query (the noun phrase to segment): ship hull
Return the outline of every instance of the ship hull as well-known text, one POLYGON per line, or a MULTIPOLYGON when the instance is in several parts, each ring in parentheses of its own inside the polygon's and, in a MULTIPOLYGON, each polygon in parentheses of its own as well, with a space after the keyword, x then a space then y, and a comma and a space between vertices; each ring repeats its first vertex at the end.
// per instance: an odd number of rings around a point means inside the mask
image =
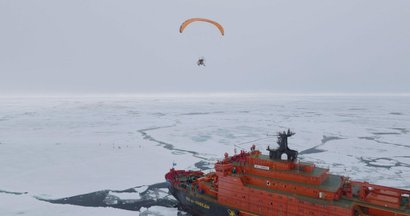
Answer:
POLYGON ((212 201, 210 198, 206 199, 203 196, 185 191, 181 189, 178 189, 170 185, 169 188, 170 193, 178 200, 181 208, 191 214, 195 216, 232 216, 239 215, 239 211, 235 209, 229 208, 219 204, 215 201, 212 201))

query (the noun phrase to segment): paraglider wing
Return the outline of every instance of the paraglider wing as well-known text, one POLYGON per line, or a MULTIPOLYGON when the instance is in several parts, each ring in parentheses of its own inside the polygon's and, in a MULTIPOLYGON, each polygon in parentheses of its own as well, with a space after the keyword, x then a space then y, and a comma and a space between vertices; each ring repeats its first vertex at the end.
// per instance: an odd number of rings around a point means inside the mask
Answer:
POLYGON ((224 35, 224 30, 223 26, 218 23, 217 22, 210 19, 202 18, 192 18, 183 22, 179 30, 181 34, 187 26, 194 22, 207 22, 212 24, 217 27, 222 35, 224 35))

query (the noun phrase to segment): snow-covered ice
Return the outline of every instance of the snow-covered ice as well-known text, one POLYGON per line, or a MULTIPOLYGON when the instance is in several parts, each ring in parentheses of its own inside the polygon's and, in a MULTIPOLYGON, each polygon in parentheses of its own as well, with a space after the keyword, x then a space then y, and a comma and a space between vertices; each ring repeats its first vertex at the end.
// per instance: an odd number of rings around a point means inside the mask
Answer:
MULTIPOLYGON (((106 207, 84 207, 73 205, 52 204, 41 200, 51 200, 104 191, 111 202, 140 199, 147 196, 153 199, 168 199, 164 188, 149 189, 149 185, 164 182, 164 174, 175 164, 178 169, 208 169, 227 152, 232 155, 235 150, 248 149, 253 143, 262 151, 269 145, 275 147, 275 133, 290 128, 297 134, 289 140, 291 148, 299 151, 301 160, 314 162, 323 167, 329 167, 331 172, 374 183, 410 189, 410 96, 320 96, 236 95, 218 96, 210 97, 162 97, 158 96, 146 97, 131 96, 113 97, 68 97, 64 98, 50 97, 0 98, 0 215, 123 215, 135 215, 137 212, 106 207)), ((140 209, 140 215, 176 215, 178 210, 172 207, 152 206, 140 209)))

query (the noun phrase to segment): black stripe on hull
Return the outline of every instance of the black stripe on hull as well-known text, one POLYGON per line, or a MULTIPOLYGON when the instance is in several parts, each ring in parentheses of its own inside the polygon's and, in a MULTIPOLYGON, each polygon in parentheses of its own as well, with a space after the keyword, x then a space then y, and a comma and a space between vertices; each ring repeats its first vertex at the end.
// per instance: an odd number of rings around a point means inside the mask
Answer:
POLYGON ((219 204, 215 202, 204 199, 199 196, 194 195, 189 192, 182 191, 170 186, 169 190, 174 197, 178 200, 182 208, 189 213, 195 216, 234 216, 239 215, 239 211, 236 209, 226 207, 219 204))

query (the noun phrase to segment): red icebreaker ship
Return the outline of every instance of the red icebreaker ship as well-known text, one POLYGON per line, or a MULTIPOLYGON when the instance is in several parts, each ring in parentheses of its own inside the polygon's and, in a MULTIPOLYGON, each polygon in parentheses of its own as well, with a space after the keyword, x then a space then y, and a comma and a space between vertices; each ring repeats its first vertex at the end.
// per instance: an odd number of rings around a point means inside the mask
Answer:
POLYGON ((193 215, 232 216, 240 215, 247 216, 261 215, 284 216, 410 216, 409 190, 400 189, 351 180, 347 177, 330 174, 328 169, 320 168, 310 163, 304 163, 297 160, 298 152, 288 148, 288 138, 294 134, 288 130, 278 134, 278 149, 272 149, 268 147, 269 155, 264 155, 253 146, 250 152, 243 151, 231 157, 225 154, 225 158, 215 164, 215 171, 206 174, 200 171, 188 171, 171 169, 165 177, 169 184, 170 191, 180 203, 180 207, 193 215), (287 160, 281 160, 285 153, 287 160))

